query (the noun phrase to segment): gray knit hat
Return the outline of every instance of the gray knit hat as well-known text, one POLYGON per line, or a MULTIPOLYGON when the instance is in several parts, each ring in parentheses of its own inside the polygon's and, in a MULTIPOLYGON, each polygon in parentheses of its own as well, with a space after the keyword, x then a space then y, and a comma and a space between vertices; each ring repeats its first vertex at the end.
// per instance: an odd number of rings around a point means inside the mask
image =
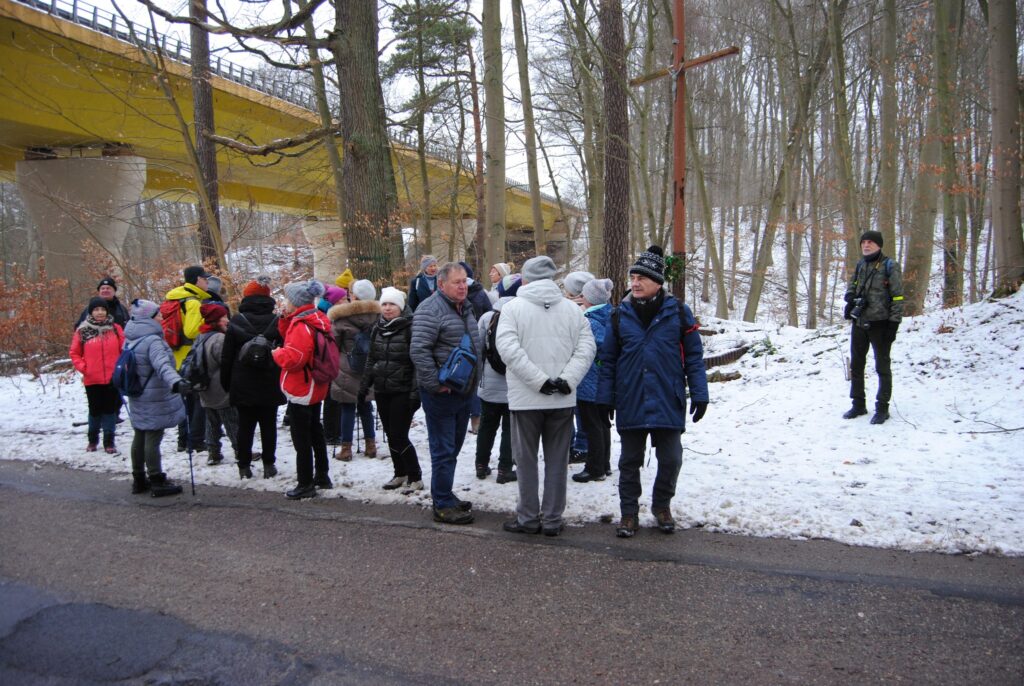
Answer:
POLYGON ((530 283, 546 279, 551 279, 555 276, 557 269, 552 259, 546 256, 537 256, 526 261, 523 266, 521 274, 524 282, 530 283))
POLYGON ((377 295, 375 287, 371 281, 365 279, 361 279, 353 283, 350 290, 351 294, 358 300, 366 300, 370 301, 375 300, 377 295))
POLYGON ((664 279, 665 262, 663 249, 659 246, 655 245, 651 245, 646 251, 641 252, 633 266, 629 270, 628 274, 638 274, 647 277, 659 284, 664 284, 665 278, 664 279))
POLYGON ((220 295, 222 286, 222 280, 218 277, 214 275, 210 275, 207 280, 207 289, 206 289, 208 293, 220 295))
POLYGON ((298 308, 308 304, 314 303, 325 294, 325 290, 324 286, 320 281, 314 280, 294 282, 285 285, 283 290, 286 298, 294 307, 298 308))
POLYGON ((592 305, 603 305, 609 302, 614 285, 611 279, 599 279, 595 278, 584 284, 582 290, 582 295, 585 300, 592 305))
POLYGON ((137 320, 152 319, 159 311, 159 305, 153 301, 141 299, 137 299, 131 302, 131 318, 137 320))
POLYGON ((568 274, 563 280, 563 286, 567 294, 571 297, 576 297, 581 294, 584 284, 596 278, 592 273, 584 271, 575 271, 568 274))

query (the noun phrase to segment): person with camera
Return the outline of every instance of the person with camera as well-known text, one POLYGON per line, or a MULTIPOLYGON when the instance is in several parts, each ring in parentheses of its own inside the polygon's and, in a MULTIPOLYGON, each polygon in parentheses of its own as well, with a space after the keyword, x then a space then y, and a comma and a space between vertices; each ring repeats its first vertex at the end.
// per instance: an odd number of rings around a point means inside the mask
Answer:
POLYGON ((892 390, 892 378, 890 366, 890 352, 903 316, 903 291, 901 271, 898 262, 882 254, 883 238, 881 232, 870 230, 862 234, 860 243, 863 257, 859 260, 845 296, 844 318, 853 322, 851 329, 851 363, 850 367, 852 407, 842 416, 847 420, 867 414, 864 371, 869 347, 873 350, 876 370, 879 379, 874 416, 870 419, 870 424, 883 424, 889 417, 889 406, 892 390))
POLYGON ((447 262, 436 272, 437 290, 420 303, 413 318, 410 355, 416 370, 416 380, 426 421, 431 462, 431 493, 434 521, 442 523, 460 525, 472 524, 474 518, 469 501, 460 500, 452 491, 458 454, 463 445, 468 428, 472 393, 476 386, 482 349, 478 325, 468 300, 468 276, 464 268, 455 262, 447 262), (457 385, 442 378, 462 349, 464 337, 468 338, 469 352, 478 362, 471 362, 465 354, 461 358, 477 366, 457 385))

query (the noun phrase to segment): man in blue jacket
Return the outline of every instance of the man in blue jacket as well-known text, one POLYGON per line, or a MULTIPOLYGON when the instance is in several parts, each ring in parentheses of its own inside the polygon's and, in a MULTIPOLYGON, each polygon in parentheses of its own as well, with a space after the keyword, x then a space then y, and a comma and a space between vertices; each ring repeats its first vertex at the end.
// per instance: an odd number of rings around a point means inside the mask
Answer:
POLYGON ((688 384, 691 403, 690 412, 695 423, 704 416, 709 400, 702 346, 696 321, 690 309, 663 290, 665 262, 662 248, 654 245, 641 253, 630 270, 630 295, 617 307, 601 348, 597 403, 616 413, 616 424, 621 440, 619 495, 621 519, 616 531, 618 537, 633 537, 639 528, 640 471, 649 434, 655 448, 658 465, 652 496, 652 512, 662 533, 673 533, 675 529, 671 506, 682 461, 681 433, 685 430, 686 390, 688 384))

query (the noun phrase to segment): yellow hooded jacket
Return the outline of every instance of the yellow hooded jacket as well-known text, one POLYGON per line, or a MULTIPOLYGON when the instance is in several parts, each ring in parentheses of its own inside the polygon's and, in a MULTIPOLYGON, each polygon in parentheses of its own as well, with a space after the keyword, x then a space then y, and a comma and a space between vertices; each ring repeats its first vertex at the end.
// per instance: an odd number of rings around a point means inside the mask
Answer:
MULTIPOLYGON (((194 285, 186 283, 170 290, 165 296, 165 300, 182 300, 183 333, 186 338, 193 340, 198 337, 200 326, 204 323, 200 310, 202 301, 210 299, 210 294, 194 285)), ((191 348, 191 342, 174 350, 175 368, 180 369, 182 363, 191 348)))

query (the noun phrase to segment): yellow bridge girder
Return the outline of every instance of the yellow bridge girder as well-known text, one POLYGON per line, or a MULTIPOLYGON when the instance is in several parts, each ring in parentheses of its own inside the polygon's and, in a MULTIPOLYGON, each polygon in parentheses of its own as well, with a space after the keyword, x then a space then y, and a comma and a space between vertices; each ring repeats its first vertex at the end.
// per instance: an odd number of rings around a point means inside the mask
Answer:
MULTIPOLYGON (((147 159, 146 195, 194 203, 195 183, 175 109, 159 86, 157 71, 146 62, 155 56, 105 34, 7 0, 0 0, 0 176, 12 179, 16 164, 30 148, 68 149, 87 152, 120 145, 147 159)), ((217 155, 221 202, 294 215, 335 216, 337 211, 329 165, 323 144, 316 144, 302 156, 254 158, 221 146, 217 155)), ((212 79, 216 132, 221 136, 258 143, 292 137, 320 126, 315 112, 217 76, 212 79)), ((417 207, 421 184, 415 150, 395 143, 392 153, 400 202, 414 220, 423 214, 417 207)), ((432 190, 431 216, 448 218, 451 213, 451 191, 455 177, 454 163, 432 156, 428 161, 428 177, 432 190)), ((192 126, 192 100, 188 66, 168 59, 165 64, 175 102, 188 127, 192 126)), ((509 186, 506 195, 506 224, 511 228, 532 226, 529 193, 509 186)), ((457 184, 456 215, 475 218, 476 204, 472 173, 463 169, 457 184)), ((555 202, 543 201, 544 226, 550 229, 562 214, 555 202)), ((565 206, 566 213, 578 214, 574 207, 565 206)), ((335 139, 343 155, 342 141, 335 139)))

